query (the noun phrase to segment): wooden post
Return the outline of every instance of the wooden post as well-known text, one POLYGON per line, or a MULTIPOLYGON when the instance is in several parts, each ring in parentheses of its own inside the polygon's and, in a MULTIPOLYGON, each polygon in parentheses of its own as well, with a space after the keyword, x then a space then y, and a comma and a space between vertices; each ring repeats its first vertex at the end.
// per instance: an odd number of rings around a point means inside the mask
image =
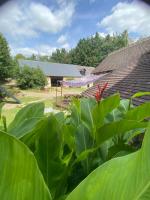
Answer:
POLYGON ((56 87, 56 105, 57 103, 57 85, 56 87))
POLYGON ((63 101, 62 94, 62 81, 61 83, 61 110, 62 108, 63 101))

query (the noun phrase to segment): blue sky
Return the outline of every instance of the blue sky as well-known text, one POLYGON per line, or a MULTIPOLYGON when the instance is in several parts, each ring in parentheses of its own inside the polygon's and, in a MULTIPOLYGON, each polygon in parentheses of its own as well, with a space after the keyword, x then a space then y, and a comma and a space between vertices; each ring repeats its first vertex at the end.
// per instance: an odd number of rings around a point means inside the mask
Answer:
POLYGON ((26 0, 18 1, 20 0, 11 0, 0 7, 0 31, 4 34, 8 41, 11 49, 12 54, 22 53, 30 56, 32 53, 44 55, 48 54, 49 55, 57 48, 64 48, 68 49, 72 48, 76 45, 80 38, 88 37, 94 35, 96 31, 104 38, 108 34, 119 33, 126 29, 128 30, 130 36, 135 40, 140 37, 146 37, 150 35, 150 8, 136 0, 131 1, 127 0, 81 0, 26 0))

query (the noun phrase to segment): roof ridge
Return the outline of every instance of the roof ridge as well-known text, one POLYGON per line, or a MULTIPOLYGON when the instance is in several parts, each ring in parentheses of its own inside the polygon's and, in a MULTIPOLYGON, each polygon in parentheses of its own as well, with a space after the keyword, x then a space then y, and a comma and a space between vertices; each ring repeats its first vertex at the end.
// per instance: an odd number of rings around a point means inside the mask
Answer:
POLYGON ((127 45, 127 46, 120 49, 114 51, 108 54, 108 56, 109 56, 122 51, 131 47, 138 45, 140 43, 144 42, 148 40, 150 40, 150 35, 149 37, 143 38, 137 41, 132 43, 132 44, 127 45))
POLYGON ((45 61, 36 60, 24 59, 17 59, 21 61, 25 61, 38 62, 50 64, 57 64, 66 65, 70 65, 76 67, 74 66, 78 67, 89 68, 95 68, 90 66, 85 66, 74 64, 60 63, 53 62, 45 61))

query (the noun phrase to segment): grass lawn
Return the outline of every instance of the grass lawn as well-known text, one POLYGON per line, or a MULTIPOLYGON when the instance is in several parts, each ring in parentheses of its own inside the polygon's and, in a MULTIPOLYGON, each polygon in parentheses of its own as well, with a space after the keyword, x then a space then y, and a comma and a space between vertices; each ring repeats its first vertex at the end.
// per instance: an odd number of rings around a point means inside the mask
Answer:
POLYGON ((29 97, 24 97, 18 98, 21 100, 21 104, 11 104, 13 105, 9 104, 5 104, 5 105, 2 110, 2 115, 6 117, 7 121, 7 125, 10 124, 11 120, 12 121, 19 110, 26 105, 27 105, 34 102, 44 102, 46 108, 51 107, 53 107, 53 105, 55 101, 55 99, 45 99, 37 97, 31 97, 27 96, 29 97))
MULTIPOLYGON (((14 87, 13 90, 16 90, 17 92, 15 96, 21 101, 21 104, 5 104, 5 105, 2 110, 2 115, 4 115, 5 116, 7 120, 7 124, 11 124, 10 123, 14 118, 16 114, 21 108, 30 103, 42 101, 45 105, 45 108, 49 108, 50 107, 55 109, 56 99, 56 88, 51 88, 47 91, 45 91, 38 89, 21 90, 18 88, 14 87)), ((86 89, 82 88, 65 88, 65 86, 62 90, 63 95, 66 94, 79 94, 84 90, 86 89)), ((58 88, 58 95, 57 100, 60 101, 61 97, 60 98, 61 92, 60 94, 61 88, 58 88)), ((6 86, 8 90, 12 91, 12 89, 12 88, 7 85, 8 86, 6 86)))

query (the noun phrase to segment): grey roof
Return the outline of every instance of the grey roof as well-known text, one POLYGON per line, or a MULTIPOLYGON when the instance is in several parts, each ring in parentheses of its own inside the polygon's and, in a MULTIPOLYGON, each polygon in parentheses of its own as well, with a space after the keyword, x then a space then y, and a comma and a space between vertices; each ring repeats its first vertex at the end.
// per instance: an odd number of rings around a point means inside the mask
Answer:
POLYGON ((29 60, 25 60, 19 59, 21 60, 18 60, 20 68, 21 67, 22 67, 26 65, 27 65, 34 68, 39 67, 44 72, 46 76, 50 76, 65 77, 81 77, 81 75, 76 65, 67 64, 53 63, 47 62, 35 61, 29 60))

